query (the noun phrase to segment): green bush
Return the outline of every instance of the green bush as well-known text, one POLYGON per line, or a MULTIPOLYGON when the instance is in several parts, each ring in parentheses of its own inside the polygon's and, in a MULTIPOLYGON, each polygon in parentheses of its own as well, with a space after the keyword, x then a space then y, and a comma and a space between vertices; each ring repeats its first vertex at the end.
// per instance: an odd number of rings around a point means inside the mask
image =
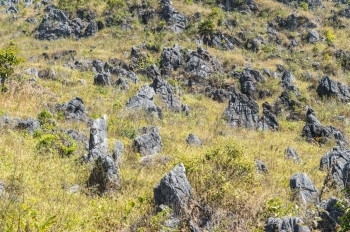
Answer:
POLYGON ((5 89, 5 82, 14 72, 14 66, 18 64, 24 60, 18 56, 19 52, 19 51, 15 45, 11 43, 9 46, 3 49, 0 49, 0 82, 3 92, 5 89))
POLYGON ((77 149, 77 145, 73 139, 68 135, 64 133, 55 133, 51 134, 38 134, 39 138, 39 142, 37 143, 36 148, 40 153, 52 153, 57 152, 59 155, 64 156, 71 156, 76 149, 77 149))

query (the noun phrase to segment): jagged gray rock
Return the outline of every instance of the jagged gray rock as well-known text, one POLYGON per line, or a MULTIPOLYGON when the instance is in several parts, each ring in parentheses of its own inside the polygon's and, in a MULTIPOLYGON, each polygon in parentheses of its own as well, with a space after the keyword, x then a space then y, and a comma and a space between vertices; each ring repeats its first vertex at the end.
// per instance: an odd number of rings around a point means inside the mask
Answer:
POLYGON ((189 110, 187 105, 183 104, 177 96, 176 96, 172 87, 167 81, 159 77, 156 77, 153 82, 150 86, 154 89, 155 93, 159 95, 166 106, 167 108, 176 112, 184 112, 189 115, 189 110))
POLYGON ((340 219, 344 214, 344 210, 338 205, 339 201, 339 200, 333 197, 328 198, 330 199, 324 201, 320 203, 320 208, 324 211, 321 211, 319 215, 321 219, 323 220, 318 223, 318 229, 320 229, 320 231, 329 232, 337 231, 337 226, 339 229, 340 219))
POLYGON ((146 74, 148 78, 152 79, 152 80, 156 78, 161 77, 161 73, 157 66, 154 64, 151 65, 151 66, 146 69, 146 74))
POLYGON ((250 68, 246 68, 239 76, 239 80, 241 88, 241 92, 249 97, 256 98, 258 94, 257 87, 256 89, 256 84, 263 81, 263 79, 259 71, 254 70, 250 68))
POLYGON ((136 95, 130 98, 128 102, 126 104, 126 108, 130 110, 136 110, 134 111, 140 110, 144 110, 148 113, 152 113, 154 112, 159 116, 157 117, 162 118, 162 111, 154 102, 155 91, 152 87, 145 85, 143 85, 136 95))
POLYGON ((191 135, 190 133, 186 139, 187 144, 195 146, 201 146, 202 144, 202 143, 199 137, 198 136, 191 133, 191 135))
POLYGON ((1 116, 0 119, 0 127, 7 127, 10 129, 26 130, 28 133, 32 133, 40 129, 40 123, 37 119, 33 119, 29 118, 23 119, 15 117, 15 118, 10 117, 6 116, 1 116))
POLYGON ((107 119, 105 115, 101 118, 100 118, 92 120, 91 125, 90 131, 89 148, 89 152, 87 157, 88 161, 91 161, 97 158, 97 157, 106 156, 108 155, 108 150, 107 129, 107 119))
POLYGON ((111 81, 110 74, 108 73, 98 73, 94 78, 94 85, 104 86, 108 86, 111 85, 111 81))
POLYGON ((256 129, 259 121, 259 105, 254 101, 250 98, 243 94, 239 93, 232 93, 230 97, 229 104, 224 113, 224 118, 231 126, 236 127, 244 127, 250 129, 256 129))
POLYGON ((314 30, 309 31, 308 35, 307 36, 307 41, 310 43, 315 43, 319 41, 320 39, 319 35, 317 31, 313 29, 314 30))
POLYGON ((72 36, 76 38, 88 37, 94 34, 98 31, 97 23, 91 19, 87 22, 85 18, 76 18, 71 21, 65 12, 52 6, 48 6, 45 10, 45 14, 43 19, 37 30, 37 38, 43 40, 55 40, 61 38, 66 38, 72 36))
POLYGON ((264 173, 268 173, 268 169, 264 162, 258 159, 255 160, 257 170, 264 173))
POLYGON ((279 124, 277 120, 276 114, 272 106, 266 102, 262 104, 263 110, 263 114, 259 121, 258 126, 258 128, 264 131, 268 130, 277 131, 279 128, 279 124))
POLYGON ((223 50, 232 50, 237 46, 241 45, 241 42, 240 42, 235 38, 234 37, 227 34, 224 34, 220 32, 216 32, 209 36, 205 36, 203 39, 203 43, 212 47, 214 47, 223 50))
POLYGON ((339 82, 337 82, 333 80, 328 76, 323 76, 319 81, 318 87, 317 88, 317 92, 320 97, 330 98, 331 97, 336 97, 343 102, 349 102, 350 100, 350 92, 349 87, 339 82))
POLYGON ((171 48, 169 47, 164 48, 162 52, 160 64, 161 70, 161 74, 166 76, 171 74, 172 71, 176 71, 182 66, 184 62, 184 58, 182 52, 181 53, 182 48, 176 44, 171 48))
POLYGON ((291 190, 295 193, 298 199, 302 202, 307 204, 317 202, 318 194, 317 190, 309 177, 304 173, 296 173, 291 176, 290 181, 290 186, 291 190))
POLYGON ((186 73, 190 75, 192 79, 191 80, 195 82, 200 82, 203 80, 208 79, 211 74, 222 71, 222 66, 218 59, 209 54, 209 52, 201 48, 198 48, 197 51, 194 51, 190 53, 188 59, 186 63, 185 69, 186 73))
POLYGON ((311 232, 309 228, 307 226, 303 225, 303 221, 300 218, 296 217, 291 217, 275 218, 269 217, 266 223, 265 230, 265 232, 293 232, 311 232))
POLYGON ((288 147, 285 151, 285 157, 288 159, 290 159, 298 163, 302 162, 301 161, 301 160, 298 155, 295 149, 291 147, 288 147))
POLYGON ((302 16, 297 16, 299 15, 295 12, 294 12, 285 19, 283 19, 279 18, 278 21, 279 27, 282 28, 293 31, 299 28, 316 28, 316 24, 312 22, 309 18, 302 16))
POLYGON ((168 24, 171 29, 176 33, 181 33, 187 26, 187 19, 185 15, 179 12, 173 7, 172 2, 171 0, 161 0, 161 16, 168 24))
POLYGON ((320 143, 325 143, 331 139, 334 138, 338 145, 342 145, 346 144, 346 141, 344 137, 340 131, 335 128, 331 126, 323 126, 319 121, 316 116, 315 117, 314 110, 310 107, 308 107, 306 115, 307 120, 305 125, 302 131, 302 136, 306 137, 308 141, 316 141, 320 143))
POLYGON ((139 82, 139 78, 137 76, 133 71, 129 71, 121 67, 117 66, 113 68, 112 67, 111 72, 112 74, 116 74, 118 77, 122 78, 122 77, 126 78, 134 83, 138 83, 139 82))
POLYGON ((233 86, 230 86, 226 89, 219 89, 211 86, 207 86, 204 91, 205 95, 210 98, 214 100, 214 101, 223 102, 224 102, 230 98, 230 96, 235 90, 233 86))
POLYGON ((118 170, 114 161, 111 156, 106 155, 108 156, 99 156, 94 163, 94 166, 89 177, 87 185, 91 188, 96 188, 99 193, 101 194, 107 192, 116 190, 120 187, 121 183, 120 175, 118 170))
POLYGON ((156 205, 167 205, 173 210, 176 215, 178 215, 182 212, 188 208, 189 201, 191 200, 192 194, 192 189, 190 184, 186 176, 186 172, 185 168, 183 164, 178 164, 175 168, 162 178, 160 182, 154 189, 154 198, 156 205))
POLYGON ((65 103, 57 105, 56 108, 57 111, 62 111, 64 114, 66 119, 81 120, 85 120, 87 116, 86 113, 85 107, 83 101, 80 97, 76 97, 65 103))
POLYGON ((138 152, 143 156, 147 156, 154 155, 160 152, 161 151, 163 146, 161 138, 159 134, 159 130, 157 127, 153 126, 151 127, 143 127, 141 131, 142 135, 134 139, 133 146, 134 150, 138 152))

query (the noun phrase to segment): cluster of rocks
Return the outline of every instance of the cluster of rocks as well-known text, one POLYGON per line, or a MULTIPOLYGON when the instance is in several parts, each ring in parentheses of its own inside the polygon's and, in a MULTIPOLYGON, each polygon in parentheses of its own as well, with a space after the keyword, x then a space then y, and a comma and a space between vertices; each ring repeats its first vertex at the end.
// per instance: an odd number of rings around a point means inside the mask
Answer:
POLYGON ((186 29, 188 23, 185 15, 179 12, 173 7, 172 2, 171 0, 161 0, 161 12, 160 14, 161 18, 165 20, 168 24, 172 31, 176 32, 174 33, 179 33, 186 29))
POLYGON ((80 97, 76 97, 65 103, 56 105, 56 111, 63 112, 64 115, 66 119, 79 120, 85 121, 87 118, 87 114, 83 101, 80 97))
POLYGON ((0 119, 0 127, 5 128, 28 131, 26 132, 31 133, 32 133, 40 129, 40 124, 39 120, 30 118, 24 119, 22 119, 17 117, 1 116, 0 119))
POLYGON ((263 104, 263 114, 261 118, 259 118, 259 105, 251 98, 241 93, 233 92, 230 97, 229 104, 224 113, 224 119, 228 122, 230 126, 235 127, 241 127, 249 129, 275 130, 278 130, 278 124, 276 116, 273 107, 266 103, 263 104))
POLYGON ((162 150, 163 147, 162 140, 159 133, 159 129, 154 126, 150 126, 152 127, 145 127, 140 130, 141 135, 136 138, 135 139, 133 143, 133 147, 135 151, 139 152, 142 156, 149 156, 154 155, 158 153, 162 150))
POLYGON ((88 37, 94 35, 98 30, 97 24, 94 20, 95 14, 91 12, 85 12, 79 11, 76 13, 77 17, 71 20, 67 13, 51 5, 46 8, 44 17, 37 30, 37 38, 43 40, 55 40, 61 38, 65 38, 70 37, 79 38, 88 37))
POLYGON ((317 88, 317 92, 320 97, 326 98, 335 97, 337 98, 343 102, 349 102, 350 100, 350 94, 349 87, 339 82, 337 82, 333 80, 328 76, 323 76, 319 81, 318 87, 317 88))

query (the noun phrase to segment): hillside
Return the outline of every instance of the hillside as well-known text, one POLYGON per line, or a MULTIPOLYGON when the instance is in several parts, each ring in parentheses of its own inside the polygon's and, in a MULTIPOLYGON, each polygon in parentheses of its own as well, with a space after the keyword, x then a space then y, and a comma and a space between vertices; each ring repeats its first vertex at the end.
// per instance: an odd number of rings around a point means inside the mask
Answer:
POLYGON ((347 1, 300 0, 296 1, 251 0, 0 0, 0 231, 272 231, 346 231, 350 230, 348 198, 350 155, 350 64, 350 7, 347 1), (11 55, 18 60, 11 65, 11 55))

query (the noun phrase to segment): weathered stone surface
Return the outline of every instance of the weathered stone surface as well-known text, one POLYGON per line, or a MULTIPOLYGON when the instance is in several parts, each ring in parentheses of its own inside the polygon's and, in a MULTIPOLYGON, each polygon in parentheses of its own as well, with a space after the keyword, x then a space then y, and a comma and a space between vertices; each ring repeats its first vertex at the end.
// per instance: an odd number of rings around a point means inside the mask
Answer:
POLYGON ((121 78, 125 78, 133 82, 133 83, 137 83, 139 82, 139 78, 137 76, 133 71, 129 71, 121 67, 117 66, 113 68, 112 67, 111 72, 112 74, 116 74, 117 76, 121 78))
POLYGON ((274 105, 275 113, 279 115, 286 111, 290 113, 289 119, 290 117, 292 120, 297 120, 302 116, 296 115, 295 114, 296 118, 294 119, 294 113, 297 108, 301 107, 301 103, 296 99, 298 95, 293 91, 288 90, 284 90, 275 102, 274 105))
POLYGON ((161 73, 157 66, 154 64, 151 65, 151 66, 146 69, 146 73, 147 77, 153 80, 156 78, 161 77, 161 73))
POLYGON ((85 120, 87 116, 86 113, 85 107, 83 101, 80 97, 77 97, 65 103, 57 105, 56 108, 56 110, 61 111, 64 113, 66 119, 79 120, 85 120))
POLYGON ((134 150, 138 152, 143 156, 155 155, 161 151, 163 146, 161 138, 159 134, 159 130, 157 127, 151 126, 153 127, 143 128, 142 131, 142 135, 134 139, 133 146, 134 150))
POLYGON ((235 91, 233 86, 231 86, 226 89, 220 89, 213 87, 209 86, 205 88, 204 92, 206 96, 214 100, 214 101, 223 102, 227 101, 230 97, 231 94, 235 91))
POLYGON ((202 143, 199 137, 198 136, 191 133, 191 135, 190 133, 186 139, 187 144, 195 146, 201 146, 202 144, 202 143))
POLYGON ((184 58, 181 51, 182 49, 181 47, 176 44, 171 48, 167 47, 163 49, 163 52, 162 52, 160 65, 161 69, 161 74, 164 75, 170 75, 172 71, 176 71, 182 66, 184 62, 184 58))
POLYGON ((302 16, 298 16, 297 13, 294 13, 290 15, 285 19, 283 19, 279 18, 278 21, 279 27, 282 28, 293 31, 298 29, 299 28, 316 28, 316 24, 314 24, 311 20, 306 17, 302 16))
POLYGON ((312 182, 308 176, 304 173, 295 173, 297 174, 293 174, 290 180, 290 185, 291 189, 296 195, 299 200, 304 203, 310 203, 317 202, 318 195, 317 190, 312 182))
POLYGON ((265 228, 265 232, 311 232, 309 228, 307 226, 303 225, 303 221, 299 218, 295 217, 273 218, 272 217, 267 220, 265 228))
POLYGON ((217 48, 223 50, 232 50, 236 47, 242 44, 241 43, 241 42, 232 36, 228 35, 229 34, 224 34, 220 32, 216 32, 211 35, 203 38, 203 43, 206 45, 217 48))
POLYGON ((111 85, 111 81, 110 74, 108 73, 98 73, 94 78, 94 85, 104 86, 108 86, 111 85))
POLYGON ((154 100, 155 92, 153 88, 146 85, 143 85, 136 95, 130 98, 126 105, 127 109, 136 111, 139 110, 144 110, 148 113, 153 113, 153 112, 157 113, 158 117, 162 119, 162 113, 161 109, 157 106, 155 105, 154 100))
POLYGON ((309 31, 309 32, 307 36, 307 41, 310 43, 315 43, 319 41, 320 39, 318 32, 316 30, 313 30, 309 31))
POLYGON ((190 200, 192 196, 192 189, 190 184, 188 180, 187 180, 185 168, 183 164, 178 164, 173 170, 163 177, 159 184, 154 188, 154 198, 156 205, 161 205, 163 204, 168 206, 174 211, 177 216, 182 212, 187 209, 190 200))
POLYGON ((167 81, 159 77, 156 77, 153 82, 150 86, 154 89, 155 93, 159 95, 166 106, 167 108, 176 112, 184 112, 189 115, 189 110, 187 106, 183 104, 177 96, 176 96, 172 87, 167 81))
POLYGON ((257 170, 264 173, 268 173, 268 169, 264 162, 260 161, 262 160, 256 159, 255 161, 257 170))
POLYGON ((38 120, 29 118, 25 119, 8 117, 9 116, 1 116, 0 119, 0 127, 7 127, 10 129, 26 130, 28 133, 32 133, 40 129, 40 123, 38 120))
POLYGON ((171 29, 176 33, 181 33, 187 26, 187 19, 185 15, 179 12, 173 7, 172 2, 171 0, 161 0, 161 16, 168 24, 171 29))
POLYGON ((256 129, 259 121, 259 107, 257 103, 250 98, 243 94, 239 93, 233 93, 230 98, 229 104, 224 113, 224 118, 231 126, 236 127, 244 127, 250 129, 256 129))
POLYGON ((288 159, 290 159, 298 163, 301 161, 301 160, 298 155, 295 149, 291 147, 288 147, 285 151, 285 157, 288 159))
POLYGON ((189 54, 188 60, 187 60, 185 69, 186 73, 190 75, 192 79, 191 80, 195 82, 199 82, 203 80, 208 79, 211 74, 222 71, 222 66, 218 59, 217 59, 208 53, 208 51, 201 49, 203 48, 198 48, 197 51, 194 51, 189 54))
POLYGON ((249 97, 256 98, 258 94, 257 87, 256 89, 256 84, 263 81, 263 79, 259 71, 254 70, 250 68, 246 68, 239 76, 239 79, 241 88, 241 92, 249 97))
POLYGON ((326 232, 330 232, 337 231, 337 226, 339 229, 340 219, 344 214, 344 210, 340 207, 338 206, 339 200, 333 197, 328 198, 330 199, 324 201, 320 203, 320 206, 323 211, 321 211, 319 215, 322 219, 323 220, 318 223, 318 229, 321 231, 326 232))
POLYGON ((107 156, 108 154, 108 150, 107 129, 107 121, 106 116, 102 116, 104 117, 92 120, 91 125, 90 132, 89 147, 88 160, 91 161, 101 156, 107 156))
POLYGON ((258 128, 264 131, 268 130, 277 131, 279 128, 279 124, 277 120, 276 114, 272 106, 266 102, 262 104, 263 110, 263 114, 259 121, 258 126, 258 128))
POLYGON ((349 102, 350 100, 350 94, 349 87, 339 82, 337 82, 333 80, 328 76, 323 76, 319 81, 318 87, 317 88, 317 92, 320 97, 330 98, 331 97, 335 97, 344 102, 349 102))
POLYGON ((45 9, 46 14, 45 14, 43 19, 37 30, 37 38, 43 40, 56 40, 54 39, 64 38, 72 36, 76 38, 88 37, 96 33, 98 30, 96 22, 91 19, 87 22, 85 18, 77 18, 70 20, 66 13, 63 11, 54 7, 55 6, 50 6, 45 9))
POLYGON ((66 133, 71 137, 71 138, 79 143, 87 150, 88 150, 89 146, 89 141, 86 135, 78 131, 71 129, 67 130, 64 130, 61 132, 66 133))
POLYGON ((331 139, 335 139, 335 140, 339 145, 343 145, 347 143, 344 137, 340 131, 335 128, 331 126, 323 126, 318 120, 314 113, 313 109, 309 107, 307 111, 306 117, 307 119, 306 124, 303 129, 302 134, 305 137, 310 141, 316 141, 320 143, 325 143, 331 139))
POLYGON ((121 183, 120 176, 119 172, 114 161, 111 156, 106 155, 108 156, 99 156, 94 163, 94 166, 91 172, 88 182, 88 187, 92 188, 96 188, 99 193, 101 194, 107 192, 116 190, 120 187, 121 183))

